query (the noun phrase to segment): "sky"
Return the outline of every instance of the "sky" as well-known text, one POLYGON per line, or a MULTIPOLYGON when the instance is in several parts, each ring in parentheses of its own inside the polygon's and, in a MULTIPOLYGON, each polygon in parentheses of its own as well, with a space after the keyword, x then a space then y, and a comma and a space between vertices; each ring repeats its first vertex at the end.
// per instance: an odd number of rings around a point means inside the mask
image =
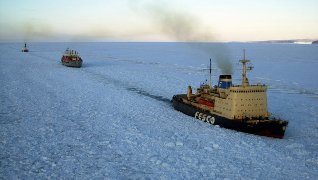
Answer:
POLYGON ((252 41, 298 39, 318 39, 318 0, 312 0, 199 0, 94 0, 0 0, 0 41, 107 41, 227 41, 252 41))

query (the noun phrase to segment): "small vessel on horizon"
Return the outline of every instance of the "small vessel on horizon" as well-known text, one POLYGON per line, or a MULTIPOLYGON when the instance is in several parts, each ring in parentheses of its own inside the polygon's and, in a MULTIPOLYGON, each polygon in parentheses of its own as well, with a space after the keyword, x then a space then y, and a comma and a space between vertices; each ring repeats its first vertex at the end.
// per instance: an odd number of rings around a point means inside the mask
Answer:
POLYGON ((71 49, 67 48, 63 55, 61 59, 62 64, 69 67, 73 67, 80 68, 82 65, 83 60, 82 59, 77 51, 73 50, 69 50, 71 49))
POLYGON ((232 76, 228 74, 223 74, 219 76, 218 85, 213 87, 211 81, 211 58, 210 61, 210 84, 202 84, 194 95, 192 92, 192 87, 189 85, 187 94, 180 94, 174 95, 172 99, 173 107, 177 110, 185 114, 205 122, 222 127, 252 134, 277 138, 283 138, 288 124, 288 121, 273 117, 271 115, 267 110, 267 86, 264 84, 260 84, 250 85, 246 73, 248 67, 245 65, 251 61, 246 59, 244 50, 244 58, 239 62, 243 64, 242 84, 238 85, 232 85, 232 76))
POLYGON ((29 52, 29 49, 28 51, 27 46, 25 42, 24 45, 24 46, 21 51, 24 52, 29 52))

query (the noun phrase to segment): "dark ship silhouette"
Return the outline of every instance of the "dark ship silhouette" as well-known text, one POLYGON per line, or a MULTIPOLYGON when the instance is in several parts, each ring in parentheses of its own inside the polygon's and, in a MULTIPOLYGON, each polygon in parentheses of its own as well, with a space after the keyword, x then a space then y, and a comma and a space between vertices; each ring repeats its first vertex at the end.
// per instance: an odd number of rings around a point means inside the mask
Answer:
MULTIPOLYGON (((173 105, 175 109, 195 118, 208 123, 222 127, 252 134, 277 138, 283 138, 289 121, 274 118, 267 110, 267 86, 262 84, 250 85, 246 73, 248 68, 246 65, 250 60, 245 59, 245 51, 244 54, 244 58, 239 62, 243 64, 242 84, 238 85, 232 85, 232 75, 220 75, 218 85, 213 88, 210 81, 210 85, 204 84, 198 88, 196 94, 192 94, 192 89, 189 85, 187 94, 182 94, 174 95, 172 99, 173 105)), ((211 59, 210 61, 210 78, 211 80, 211 59)))
POLYGON ((61 59, 62 64, 69 67, 73 67, 80 68, 82 65, 83 60, 82 59, 79 55, 77 51, 71 50, 68 48, 67 48, 63 55, 61 59))
POLYGON ((28 51, 27 46, 25 42, 24 45, 24 46, 21 51, 24 52, 29 52, 29 49, 28 51))

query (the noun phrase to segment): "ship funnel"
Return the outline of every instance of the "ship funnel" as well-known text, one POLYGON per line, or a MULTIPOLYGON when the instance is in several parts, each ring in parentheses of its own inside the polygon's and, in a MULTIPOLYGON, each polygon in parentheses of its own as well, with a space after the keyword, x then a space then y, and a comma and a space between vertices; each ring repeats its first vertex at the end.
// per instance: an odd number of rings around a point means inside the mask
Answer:
POLYGON ((220 88, 227 89, 232 86, 232 79, 231 75, 221 75, 219 76, 219 80, 218 87, 220 88))

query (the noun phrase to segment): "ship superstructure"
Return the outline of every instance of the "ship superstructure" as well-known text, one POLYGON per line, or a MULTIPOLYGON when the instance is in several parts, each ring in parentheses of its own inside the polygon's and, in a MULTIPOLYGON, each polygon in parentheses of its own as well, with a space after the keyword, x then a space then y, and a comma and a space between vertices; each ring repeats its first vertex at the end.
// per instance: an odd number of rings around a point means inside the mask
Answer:
MULTIPOLYGON (((192 87, 189 85, 187 94, 180 94, 173 97, 173 102, 174 108, 186 114, 215 125, 219 125, 219 126, 249 133, 280 138, 283 138, 288 122, 286 121, 272 118, 270 113, 268 112, 267 103, 267 86, 263 84, 250 85, 246 73, 248 68, 247 65, 250 61, 245 58, 245 51, 244 54, 244 58, 239 62, 243 64, 242 83, 239 85, 232 85, 232 75, 220 75, 219 78, 218 85, 212 88, 212 85, 202 84, 197 90, 195 94, 192 93, 192 87)), ((210 78, 211 76, 211 59, 210 61, 210 78)))

